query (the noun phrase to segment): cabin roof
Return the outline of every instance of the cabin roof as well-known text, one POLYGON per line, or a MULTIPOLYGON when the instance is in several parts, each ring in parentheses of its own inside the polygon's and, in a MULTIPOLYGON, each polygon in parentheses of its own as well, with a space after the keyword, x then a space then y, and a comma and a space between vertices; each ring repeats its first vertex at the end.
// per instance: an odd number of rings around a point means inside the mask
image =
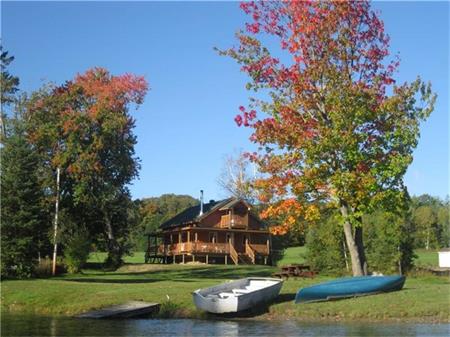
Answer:
POLYGON ((236 198, 231 198, 226 200, 230 200, 224 204, 220 206, 220 210, 227 210, 233 208, 236 204, 241 203, 242 203, 249 209, 250 209, 250 205, 244 200, 236 198))
POLYGON ((183 211, 179 213, 170 219, 160 225, 160 229, 166 229, 172 227, 179 226, 187 223, 199 221, 216 210, 228 205, 234 200, 239 201, 239 199, 233 198, 229 198, 219 201, 212 201, 203 204, 203 215, 199 217, 200 209, 200 204, 195 206, 190 207, 183 211))

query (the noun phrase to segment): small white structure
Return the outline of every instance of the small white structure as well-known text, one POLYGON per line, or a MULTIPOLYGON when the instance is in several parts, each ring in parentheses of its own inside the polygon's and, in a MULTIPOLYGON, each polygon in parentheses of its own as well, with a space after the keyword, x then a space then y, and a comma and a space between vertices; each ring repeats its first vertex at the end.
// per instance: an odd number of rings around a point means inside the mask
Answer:
POLYGON ((439 256, 439 267, 442 268, 450 268, 450 248, 444 248, 438 252, 439 256))

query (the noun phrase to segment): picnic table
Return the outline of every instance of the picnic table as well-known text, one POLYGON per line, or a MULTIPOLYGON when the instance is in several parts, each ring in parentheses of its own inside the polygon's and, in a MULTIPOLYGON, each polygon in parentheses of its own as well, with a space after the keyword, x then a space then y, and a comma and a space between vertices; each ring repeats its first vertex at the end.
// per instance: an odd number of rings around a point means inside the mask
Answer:
POLYGON ((273 276, 282 278, 297 277, 314 278, 316 274, 316 272, 312 270, 310 266, 306 264, 289 264, 291 265, 286 265, 281 267, 281 271, 273 274, 273 276))

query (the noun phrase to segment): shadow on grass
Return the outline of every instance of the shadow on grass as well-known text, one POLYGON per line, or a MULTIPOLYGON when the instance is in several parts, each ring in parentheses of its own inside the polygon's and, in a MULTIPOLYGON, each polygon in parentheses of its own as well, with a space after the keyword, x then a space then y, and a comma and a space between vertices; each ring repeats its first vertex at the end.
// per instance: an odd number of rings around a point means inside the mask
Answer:
POLYGON ((275 300, 274 299, 273 304, 277 304, 281 303, 294 301, 296 294, 294 293, 286 293, 282 294, 279 294, 275 300))
POLYGON ((253 276, 254 277, 266 277, 271 276, 272 270, 266 269, 261 269, 250 266, 248 267, 241 267, 237 268, 227 267, 201 267, 185 269, 184 268, 137 272, 122 272, 114 273, 114 275, 128 276, 137 275, 144 275, 149 274, 154 278, 158 278, 162 280, 182 280, 186 278, 222 279, 233 279, 253 276))
POLYGON ((101 270, 105 270, 104 267, 104 263, 98 262, 88 262, 84 264, 84 269, 101 270))
POLYGON ((152 283, 162 281, 158 279, 111 279, 99 277, 100 278, 70 278, 62 279, 62 281, 70 282, 91 283, 112 283, 125 284, 132 283, 130 284, 145 283, 152 283))
POLYGON ((203 279, 219 279, 217 280, 235 279, 247 277, 265 277, 270 276, 272 270, 268 269, 255 268, 254 266, 224 267, 220 266, 216 267, 203 267, 185 268, 181 266, 180 268, 137 272, 114 272, 96 273, 95 269, 91 274, 88 270, 84 270, 82 276, 69 276, 58 279, 62 281, 88 283, 116 283, 120 284, 135 283, 150 283, 166 281, 185 282, 197 282, 203 279))

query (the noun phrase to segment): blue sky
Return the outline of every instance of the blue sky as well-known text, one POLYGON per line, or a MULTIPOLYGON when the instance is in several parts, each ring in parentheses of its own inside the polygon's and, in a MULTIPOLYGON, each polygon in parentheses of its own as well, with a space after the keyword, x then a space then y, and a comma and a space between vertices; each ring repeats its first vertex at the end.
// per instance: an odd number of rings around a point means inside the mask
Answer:
MULTIPOLYGON (((236 2, 9 2, 2 1, 1 25, 3 46, 16 58, 9 71, 20 77, 22 91, 35 90, 46 81, 60 83, 94 66, 106 67, 114 74, 130 72, 146 76, 151 88, 144 103, 135 113, 138 142, 136 151, 141 160, 140 178, 130 186, 133 197, 139 198, 170 193, 198 196, 200 188, 205 190, 205 199, 216 199, 226 196, 217 183, 225 155, 250 147, 248 130, 236 127, 233 119, 240 105, 245 105, 249 94, 244 87, 246 79, 233 60, 218 56, 213 47, 225 48, 235 44, 234 34, 246 21, 236 2)), ((381 11, 381 17, 391 38, 391 52, 399 52, 402 61, 397 78, 400 82, 414 80, 417 75, 432 82, 438 98, 435 110, 427 122, 422 125, 420 142, 414 153, 414 161, 406 173, 405 181, 411 194, 416 195, 424 193, 444 197, 449 194, 449 2, 374 2, 373 7, 381 11)))

